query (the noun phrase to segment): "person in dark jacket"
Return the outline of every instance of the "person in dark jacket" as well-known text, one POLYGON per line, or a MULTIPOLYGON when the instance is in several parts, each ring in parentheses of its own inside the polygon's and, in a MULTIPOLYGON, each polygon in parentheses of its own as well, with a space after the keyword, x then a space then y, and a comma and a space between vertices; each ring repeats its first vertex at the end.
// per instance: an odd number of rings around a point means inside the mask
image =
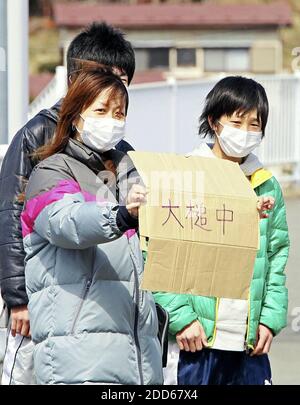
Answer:
MULTIPOLYGON (((52 138, 56 129, 61 103, 60 101, 51 108, 43 110, 18 131, 10 145, 1 167, 0 184, 0 280, 1 294, 10 312, 10 337, 19 337, 20 342, 30 335, 30 326, 27 307, 28 299, 25 288, 24 263, 25 253, 23 247, 23 242, 20 219, 23 205, 19 198, 30 175, 37 162, 30 156, 33 152, 52 138)), ((132 47, 120 31, 104 23, 94 23, 76 36, 69 46, 67 57, 68 83, 72 83, 78 74, 78 60, 87 60, 102 64, 113 68, 114 73, 118 75, 126 86, 130 84, 135 70, 135 59, 132 47)), ((125 153, 133 148, 123 139, 115 148, 125 153)), ((22 382, 22 376, 14 378, 13 370, 9 370, 7 378, 10 383, 22 382)), ((21 346, 18 341, 15 344, 17 348, 21 346)), ((15 352, 10 357, 16 359, 15 352)), ((18 364, 15 360, 12 364, 18 364)), ((26 379, 23 383, 29 383, 26 379)))

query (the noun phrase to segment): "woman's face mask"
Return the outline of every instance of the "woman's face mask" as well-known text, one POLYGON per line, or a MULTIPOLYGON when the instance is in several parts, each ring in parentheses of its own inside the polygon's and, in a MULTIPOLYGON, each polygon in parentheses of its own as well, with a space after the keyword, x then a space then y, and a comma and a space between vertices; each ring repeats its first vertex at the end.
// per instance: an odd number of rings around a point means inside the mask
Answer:
POLYGON ((223 128, 219 136, 217 133, 217 135, 220 146, 225 154, 231 157, 241 158, 246 156, 250 154, 255 148, 259 146, 262 140, 262 132, 250 131, 246 131, 227 125, 223 124, 219 121, 223 128))
POLYGON ((117 93, 112 97, 111 92, 111 88, 101 91, 90 106, 81 112, 79 120, 76 123, 75 127, 81 136, 81 141, 87 146, 100 153, 105 152, 115 147, 125 136, 125 122, 126 116, 125 95, 117 93))
POLYGON ((98 152, 104 152, 109 150, 113 148, 124 138, 125 134, 125 121, 119 120, 112 118, 100 117, 102 118, 86 117, 84 118, 81 116, 84 122, 82 131, 77 129, 81 136, 83 143, 92 149, 98 152))

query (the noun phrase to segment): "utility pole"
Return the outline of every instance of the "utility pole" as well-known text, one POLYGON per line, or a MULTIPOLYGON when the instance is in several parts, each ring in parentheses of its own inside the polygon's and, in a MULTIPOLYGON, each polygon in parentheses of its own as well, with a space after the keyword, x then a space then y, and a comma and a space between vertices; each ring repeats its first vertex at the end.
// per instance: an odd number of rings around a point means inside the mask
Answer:
POLYGON ((0 0, 0 144, 7 144, 8 124, 8 113, 7 109, 8 107, 8 97, 7 74, 7 0, 0 0))
POLYGON ((29 100, 28 84, 29 80, 28 69, 28 41, 29 31, 28 27, 29 13, 29 7, 28 0, 0 0, 6 2, 7 12, 7 68, 8 98, 8 143, 14 135, 27 121, 28 106, 29 100))

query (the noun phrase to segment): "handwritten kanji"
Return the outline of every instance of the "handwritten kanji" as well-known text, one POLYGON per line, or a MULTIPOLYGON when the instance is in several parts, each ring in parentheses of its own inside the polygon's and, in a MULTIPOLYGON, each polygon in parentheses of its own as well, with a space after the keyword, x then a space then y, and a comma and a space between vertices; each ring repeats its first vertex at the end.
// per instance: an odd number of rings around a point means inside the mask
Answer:
POLYGON ((190 205, 186 206, 189 210, 187 213, 186 218, 191 217, 191 229, 193 229, 193 225, 200 227, 203 230, 207 231, 211 231, 211 229, 208 229, 204 227, 207 226, 208 221, 206 215, 206 208, 202 203, 200 206, 196 204, 197 205, 191 205, 191 202, 190 205), (194 223, 193 220, 195 217, 196 221, 194 223))
POLYGON ((195 225, 206 231, 211 231, 211 229, 207 229, 203 227, 207 226, 208 222, 206 215, 206 208, 202 203, 199 208, 198 213, 197 219, 195 223, 195 225), (200 224, 199 222, 200 219, 200 224))
POLYGON ((216 212, 216 220, 223 223, 222 226, 223 235, 225 235, 225 223, 228 222, 233 222, 233 216, 234 218, 233 211, 231 210, 227 210, 226 211, 225 204, 223 204, 223 209, 217 209, 216 212))
POLYGON ((168 221, 169 220, 171 215, 173 216, 179 225, 183 228, 184 228, 180 221, 176 216, 172 209, 175 208, 180 208, 179 206, 175 205, 171 205, 171 201, 169 198, 169 205, 163 205, 162 208, 168 208, 169 210, 168 217, 164 223, 161 225, 165 225, 168 221))

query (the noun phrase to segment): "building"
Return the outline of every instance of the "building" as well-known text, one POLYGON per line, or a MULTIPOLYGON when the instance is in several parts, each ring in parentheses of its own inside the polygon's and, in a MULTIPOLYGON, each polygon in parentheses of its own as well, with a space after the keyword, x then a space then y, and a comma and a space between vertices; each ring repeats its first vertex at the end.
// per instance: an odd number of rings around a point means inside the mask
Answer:
POLYGON ((175 4, 171 3, 157 4, 93 4, 76 2, 68 3, 55 3, 53 9, 54 20, 60 31, 60 46, 64 53, 73 37, 85 26, 94 21, 105 21, 123 30, 135 48, 137 67, 137 81, 148 81, 147 77, 153 77, 157 80, 172 76, 178 78, 194 78, 222 72, 227 73, 251 73, 255 74, 266 73, 274 74, 282 72, 282 44, 280 36, 280 28, 291 25, 292 21, 291 9, 287 3, 277 1, 269 4, 243 5, 219 5, 207 3, 202 4, 192 3, 175 4))

